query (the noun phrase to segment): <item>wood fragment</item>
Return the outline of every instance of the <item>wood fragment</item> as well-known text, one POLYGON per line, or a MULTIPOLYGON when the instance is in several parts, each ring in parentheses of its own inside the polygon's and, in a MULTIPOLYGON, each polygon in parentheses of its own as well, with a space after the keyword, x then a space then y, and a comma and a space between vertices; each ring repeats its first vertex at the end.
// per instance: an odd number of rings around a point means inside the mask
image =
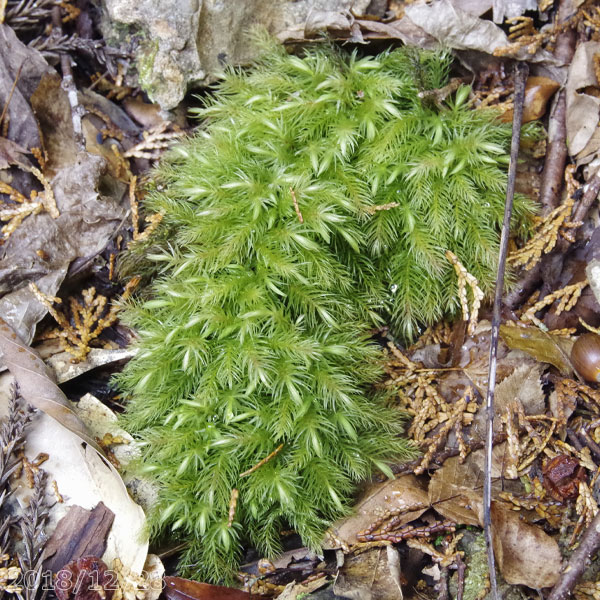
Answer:
POLYGON ((59 521, 55 530, 46 545, 44 552, 44 568, 56 572, 72 561, 85 556, 102 556, 106 548, 106 540, 114 520, 114 513, 100 501, 91 511, 76 505, 72 506, 64 517, 59 521))

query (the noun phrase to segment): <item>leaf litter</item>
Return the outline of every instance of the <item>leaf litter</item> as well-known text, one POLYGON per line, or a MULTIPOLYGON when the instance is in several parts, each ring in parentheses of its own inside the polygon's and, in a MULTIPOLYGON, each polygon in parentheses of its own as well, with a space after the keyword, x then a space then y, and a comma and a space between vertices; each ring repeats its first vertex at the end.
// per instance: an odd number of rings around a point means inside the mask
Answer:
MULTIPOLYGON (((492 519, 493 543, 500 573, 505 583, 532 589, 549 588, 565 580, 564 561, 598 513, 596 478, 600 456, 600 395, 595 386, 579 380, 569 358, 575 335, 600 323, 592 320, 600 308, 583 280, 556 282, 590 260, 581 249, 593 250, 597 217, 588 218, 580 196, 593 184, 600 164, 596 104, 598 92, 598 7, 584 7, 544 28, 524 12, 537 8, 529 3, 437 0, 431 4, 388 2, 386 18, 332 11, 311 15, 311 21, 291 26, 289 39, 302 40, 328 32, 339 39, 362 43, 375 39, 401 40, 429 48, 440 41, 455 50, 465 66, 474 66, 476 53, 512 56, 533 64, 528 107, 538 119, 556 99, 556 86, 566 82, 566 139, 576 170, 560 175, 568 184, 562 196, 556 191, 555 208, 538 227, 538 245, 513 250, 513 264, 548 274, 552 257, 562 254, 561 270, 548 278, 555 285, 513 304, 501 331, 495 411, 492 519), (551 51, 568 29, 578 30, 582 39, 570 64, 564 65, 551 51), (491 7, 495 23, 484 17, 491 7)), ((0 99, 8 117, 0 126, 0 182, 12 188, 7 202, 14 216, 19 205, 39 203, 14 226, 0 254, 0 312, 25 342, 16 346, 33 365, 25 368, 9 342, 13 331, 4 333, 4 360, 17 374, 27 400, 51 416, 38 443, 47 449, 50 435, 62 436, 69 428, 90 445, 97 444, 53 382, 40 358, 26 346, 49 306, 37 301, 28 284, 32 282, 49 298, 56 297, 72 266, 100 260, 106 270, 115 237, 123 236, 132 178, 140 175, 182 131, 167 123, 142 101, 143 128, 130 119, 120 106, 89 90, 79 92, 79 102, 89 111, 83 122, 87 152, 79 153, 74 142, 69 103, 52 68, 38 52, 20 42, 8 26, 0 24, 0 99), (57 212, 47 211, 49 189, 56 201, 57 212)), ((337 573, 334 591, 346 597, 397 598, 412 590, 465 597, 470 590, 485 594, 486 574, 474 571, 481 548, 469 529, 482 527, 483 447, 489 327, 473 305, 469 310, 470 328, 460 323, 425 333, 415 348, 389 347, 386 387, 413 417, 409 432, 423 454, 414 464, 396 466, 397 479, 368 485, 357 500, 355 514, 331 528, 324 547, 336 549, 336 564, 310 562, 316 583, 272 583, 277 576, 293 573, 296 558, 250 577, 247 588, 281 592, 281 598, 293 598, 321 587, 337 573), (407 581, 405 564, 418 564, 417 577, 407 581)), ((74 474, 89 471, 99 488, 112 487, 103 478, 111 470, 88 448, 74 463, 74 474)), ((511 82, 502 77, 494 89, 472 101, 495 104, 511 118, 511 82)), ((106 84, 96 87, 130 108, 139 100, 127 97, 134 89, 106 84)), ((591 572, 573 590, 578 600, 596 597, 600 592, 591 572)), ((143 566, 144 546, 133 552, 116 545, 112 557, 136 556, 126 568, 143 566)), ((74 335, 68 314, 61 324, 65 340, 74 335)), ((186 588, 185 598, 202 598, 199 589, 186 588)), ((540 15, 548 15, 548 3, 539 3, 540 15)), ((79 440, 69 452, 82 454, 79 440)), ((116 503, 116 514, 126 515, 126 509, 116 503)), ((35 450, 38 444, 34 435, 28 441, 35 450)), ((80 373, 87 373, 83 354, 80 373)), ((225 589, 223 597, 236 597, 225 589)))

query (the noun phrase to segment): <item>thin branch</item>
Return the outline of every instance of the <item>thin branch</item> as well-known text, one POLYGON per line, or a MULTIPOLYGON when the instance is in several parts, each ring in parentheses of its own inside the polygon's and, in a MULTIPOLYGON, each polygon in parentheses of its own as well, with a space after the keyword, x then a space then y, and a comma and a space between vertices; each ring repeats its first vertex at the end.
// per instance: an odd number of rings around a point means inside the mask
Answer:
POLYGON ((283 449, 284 445, 282 442, 273 452, 271 452, 268 456, 264 458, 258 463, 251 468, 244 472, 240 474, 240 478, 247 476, 254 472, 272 459, 283 449))
POLYGON ((547 600, 566 600, 571 594, 580 577, 586 568, 590 563, 592 556, 597 552, 600 547, 600 512, 598 512, 581 538, 580 544, 571 557, 567 565, 562 571, 562 576, 558 583, 556 584, 547 600))
MULTIPOLYGON (((71 109, 71 116, 75 141, 80 151, 85 151, 85 138, 82 129, 82 118, 84 113, 84 109, 79 102, 77 89, 75 84, 71 67, 71 57, 67 54, 62 54, 60 59, 62 75, 63 79, 62 86, 67 93, 71 109)), ((52 11, 53 32, 59 38, 63 36, 60 8, 60 6, 53 6, 52 11)))
POLYGON ((457 554, 456 562, 457 570, 457 587, 456 600, 463 600, 465 577, 466 565, 459 554, 457 554))
POLYGON ((502 229, 495 292, 491 332, 488 379, 488 387, 486 400, 487 420, 483 505, 484 515, 484 527, 488 558, 488 562, 492 599, 498 600, 498 595, 492 539, 491 520, 491 493, 492 479, 491 475, 493 440, 494 392, 496 378, 497 354, 501 315, 502 295, 504 287, 504 276, 509 237, 510 224, 515 187, 516 173, 525 91, 525 85, 529 67, 524 63, 515 63, 515 84, 513 126, 504 218, 502 229))

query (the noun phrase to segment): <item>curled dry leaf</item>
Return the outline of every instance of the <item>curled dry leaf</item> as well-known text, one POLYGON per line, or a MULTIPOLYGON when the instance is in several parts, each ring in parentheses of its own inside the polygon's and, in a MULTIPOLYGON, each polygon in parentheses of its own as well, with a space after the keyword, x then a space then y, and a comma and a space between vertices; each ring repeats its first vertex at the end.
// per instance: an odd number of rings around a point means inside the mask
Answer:
MULTIPOLYGON (((405 14, 416 25, 447 47, 458 50, 476 50, 490 55, 498 48, 509 46, 509 41, 503 30, 492 22, 477 17, 462 10, 451 0, 435 0, 429 3, 417 2, 405 5, 405 14)), ((540 50, 534 55, 528 55, 526 48, 520 48, 514 52, 513 58, 526 59, 532 62, 542 62, 552 64, 556 62, 552 55, 544 50, 540 50)))
POLYGON ((55 383, 53 374, 40 357, 32 348, 23 343, 11 327, 0 316, 0 350, 3 356, 3 361, 16 380, 21 394, 26 401, 58 421, 63 426, 77 435, 88 444, 102 454, 100 447, 89 435, 85 426, 74 411, 65 395, 55 383))
POLYGON ((27 150, 22 147, 18 144, 4 137, 0 137, 0 169, 6 169, 11 165, 15 165, 25 163, 30 163, 26 156, 27 150))
POLYGON ((573 368, 570 362, 569 357, 574 341, 568 337, 550 334, 536 327, 522 327, 501 325, 500 334, 502 338, 511 349, 521 350, 534 357, 539 361, 551 364, 557 368, 563 375, 568 376, 573 375, 573 368))
POLYGON ((415 476, 411 475, 406 475, 393 480, 371 486, 363 493, 361 498, 358 502, 352 515, 335 523, 327 533, 323 545, 326 548, 350 547, 357 543, 357 534, 364 530, 391 511, 397 511, 419 505, 421 508, 410 510, 403 514, 398 522, 398 526, 408 523, 420 517, 428 509, 428 494, 420 485, 415 476))

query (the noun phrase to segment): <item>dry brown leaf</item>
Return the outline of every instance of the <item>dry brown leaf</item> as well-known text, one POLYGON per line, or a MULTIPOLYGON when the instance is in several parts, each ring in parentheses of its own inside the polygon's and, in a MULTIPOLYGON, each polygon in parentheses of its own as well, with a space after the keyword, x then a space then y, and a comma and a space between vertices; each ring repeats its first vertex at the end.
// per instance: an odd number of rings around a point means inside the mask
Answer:
POLYGON ((5 169, 12 165, 24 164, 29 164, 29 160, 23 155, 27 154, 27 150, 22 147, 18 144, 4 137, 0 137, 0 169, 5 169))
MULTIPOLYGON (((405 15, 418 26, 445 46, 457 50, 476 50, 491 55, 495 49, 510 45, 508 39, 502 29, 490 21, 481 19, 460 9, 450 0, 435 0, 431 2, 414 2, 405 6, 405 15)), ((532 62, 542 62, 553 64, 557 62, 550 53, 544 50, 539 50, 535 55, 529 55, 524 47, 514 51, 513 58, 526 58, 532 62)))
POLYGON ((479 469, 474 467, 471 459, 461 464, 458 457, 453 457, 446 460, 443 467, 435 472, 431 478, 428 490, 429 501, 434 509, 445 518, 460 524, 479 526, 478 510, 481 503, 482 487, 483 478, 479 469))
POLYGON ((507 583, 525 585, 531 588, 538 589, 552 586, 557 582, 560 575, 561 563, 561 556, 557 542, 539 527, 526 523, 517 512, 508 509, 497 502, 492 502, 491 513, 494 551, 500 571, 507 583))
MULTIPOLYGON (((484 460, 485 454, 483 449, 471 453, 464 463, 460 463, 460 457, 451 457, 445 461, 443 467, 435 472, 431 478, 428 490, 428 495, 432 508, 442 516, 459 524, 472 525, 480 525, 479 512, 482 501, 484 460)), ((521 490, 521 482, 500 481, 505 462, 506 443, 494 445, 492 456, 493 495, 503 490, 517 492, 521 490)))
MULTIPOLYGON (((540 588, 554 585, 560 571, 561 558, 557 543, 541 529, 524 521, 518 513, 507 508, 501 503, 493 501, 492 506, 492 528, 494 548, 500 570, 507 582, 513 584, 522 584, 532 588, 540 588)), ((431 479, 429 487, 429 497, 433 508, 444 517, 458 523, 483 527, 483 514, 482 489, 484 452, 480 450, 470 455, 464 464, 460 464, 457 457, 448 459, 442 468, 435 473, 431 479)), ((499 479, 503 462, 505 443, 494 447, 492 466, 492 479, 499 479)), ((504 480, 504 491, 521 484, 504 480)), ((502 489, 499 481, 493 485, 492 496, 502 489)))
POLYGON ((511 349, 521 350, 539 360, 553 365, 565 376, 573 375, 573 369, 569 358, 571 349, 574 341, 568 337, 564 336, 552 335, 535 327, 522 327, 501 325, 500 330, 501 337, 511 349))
MULTIPOLYGON (((505 378, 496 386, 494 406, 494 431, 499 431, 501 427, 500 417, 511 403, 519 400, 523 406, 526 416, 545 413, 545 397, 540 378, 544 365, 534 361, 526 356, 524 362, 514 370, 512 374, 505 378)), ((486 419, 485 405, 481 405, 474 418, 473 427, 478 436, 483 439, 485 435, 486 419)))
POLYGON ((0 316, 0 349, 4 363, 15 378, 22 396, 30 404, 52 417, 100 453, 103 454, 99 446, 89 435, 85 426, 73 410, 69 401, 54 381, 53 374, 36 352, 30 347, 25 345, 9 325, 0 316))
MULTIPOLYGON (((558 82, 548 77, 538 76, 532 76, 527 79, 522 122, 526 123, 541 118, 546 112, 547 105, 549 100, 560 87, 558 82)), ((501 116, 501 120, 508 122, 512 122, 513 116, 512 108, 505 111, 501 116)))
POLYGON ((523 118, 523 122, 529 122, 540 118, 545 114, 548 101, 560 87, 560 84, 554 80, 547 77, 537 76, 528 77, 525 93, 525 104, 523 118))
POLYGON ((392 545, 384 548, 372 548, 359 554, 347 558, 339 572, 333 590, 336 596, 358 600, 402 600, 400 558, 397 550, 392 545))
POLYGON ((600 54, 600 42, 588 41, 578 45, 569 69, 568 79, 566 85, 566 104, 567 112, 566 116, 567 138, 569 153, 577 156, 579 164, 589 162, 593 156, 600 150, 600 137, 594 136, 599 122, 600 98, 595 95, 588 93, 590 87, 598 85, 594 68, 594 56, 600 54))
MULTIPOLYGON (((357 533, 364 530, 390 511, 407 507, 428 503, 428 494, 421 486, 414 475, 406 475, 384 483, 372 485, 366 490, 357 504, 352 515, 334 524, 327 533, 324 544, 325 548, 349 547, 357 543, 357 533)), ((423 509, 409 511, 405 513, 398 522, 398 527, 419 518, 427 509, 426 505, 423 509)))

